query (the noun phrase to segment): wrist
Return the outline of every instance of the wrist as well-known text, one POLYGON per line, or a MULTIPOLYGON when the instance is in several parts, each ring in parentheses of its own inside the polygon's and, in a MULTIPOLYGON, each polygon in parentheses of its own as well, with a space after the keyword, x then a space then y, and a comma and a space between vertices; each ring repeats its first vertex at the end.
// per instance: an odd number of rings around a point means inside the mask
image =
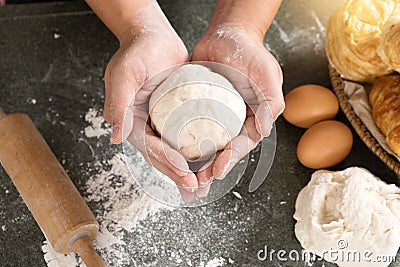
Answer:
POLYGON ((216 23, 210 24, 205 33, 202 39, 209 39, 207 40, 218 38, 234 38, 238 36, 246 36, 246 39, 254 43, 263 44, 264 34, 254 27, 250 25, 244 23, 234 22, 222 22, 220 23, 216 23))
POLYGON ((248 33, 248 35, 257 37, 257 39, 262 41, 279 7, 281 0, 217 0, 217 2, 209 27, 211 31, 223 27, 226 25, 234 25, 240 29, 248 33))
POLYGON ((246 34, 250 36, 254 39, 258 41, 262 41, 266 33, 266 30, 252 22, 246 21, 238 17, 226 15, 226 16, 211 21, 206 31, 206 34, 216 32, 223 30, 237 30, 241 32, 245 32, 246 34))
POLYGON ((119 34, 115 34, 120 43, 124 42, 128 38, 132 38, 144 33, 151 32, 175 32, 157 2, 158 1, 151 1, 147 1, 148 3, 135 11, 129 18, 130 19, 123 20, 120 26, 119 34))

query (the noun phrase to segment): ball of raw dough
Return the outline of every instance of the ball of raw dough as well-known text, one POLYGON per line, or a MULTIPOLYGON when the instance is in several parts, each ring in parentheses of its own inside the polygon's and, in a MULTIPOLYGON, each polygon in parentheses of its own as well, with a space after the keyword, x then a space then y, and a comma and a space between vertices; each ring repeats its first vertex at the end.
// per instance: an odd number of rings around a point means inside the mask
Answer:
POLYGON ((152 93, 149 103, 149 109, 152 125, 166 142, 173 148, 179 151, 185 158, 190 160, 205 159, 213 155, 216 151, 224 148, 230 140, 237 136, 240 132, 246 116, 246 106, 242 98, 232 85, 225 77, 213 72, 204 66, 192 64, 188 64, 181 67, 173 73, 152 93))
POLYGON ((295 233, 303 248, 314 252, 319 256, 337 264, 341 267, 368 266, 388 266, 391 261, 381 262, 371 261, 377 256, 395 256, 400 245, 400 189, 394 185, 389 185, 380 180, 365 169, 353 167, 341 171, 334 172, 323 170, 318 171, 313 174, 309 183, 299 194, 296 201, 296 210, 294 217, 297 221, 295 228, 295 233), (334 254, 323 254, 330 249, 349 256, 351 252, 360 252, 360 261, 345 258, 336 258, 334 254), (369 251, 373 254, 370 262, 363 256, 369 251))

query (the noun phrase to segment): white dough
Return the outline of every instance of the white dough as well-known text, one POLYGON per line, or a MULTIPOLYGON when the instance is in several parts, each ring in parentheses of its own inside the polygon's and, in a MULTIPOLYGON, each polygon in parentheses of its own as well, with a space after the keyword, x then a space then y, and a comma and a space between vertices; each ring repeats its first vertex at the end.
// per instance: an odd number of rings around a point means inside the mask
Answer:
POLYGON ((391 262, 387 260, 379 262, 379 256, 395 256, 400 244, 400 189, 394 185, 389 185, 380 180, 365 169, 353 167, 342 171, 332 172, 323 170, 317 171, 313 174, 309 183, 299 194, 296 203, 296 210, 294 217, 297 221, 295 228, 295 233, 303 248, 313 251, 319 256, 336 263, 341 267, 354 266, 388 266, 391 262), (337 255, 332 254, 330 258, 329 253, 322 254, 330 249, 338 251, 337 255), (357 256, 352 256, 351 252, 355 252, 357 256), (368 256, 368 251, 373 253, 368 256), (357 260, 359 252, 360 260, 357 260))
POLYGON ((229 81, 224 77, 200 65, 189 64, 181 67, 167 78, 153 93, 150 98, 149 105, 150 116, 154 127, 161 135, 162 139, 166 140, 169 145, 182 153, 186 159, 205 159, 213 154, 218 150, 223 149, 230 140, 239 134, 246 116, 246 107, 242 98, 229 81))

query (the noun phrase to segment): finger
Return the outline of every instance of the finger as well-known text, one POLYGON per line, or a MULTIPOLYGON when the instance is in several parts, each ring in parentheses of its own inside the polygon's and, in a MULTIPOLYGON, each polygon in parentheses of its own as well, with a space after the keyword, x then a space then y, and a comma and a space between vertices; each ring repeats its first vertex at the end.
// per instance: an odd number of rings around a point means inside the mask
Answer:
POLYGON ((212 181, 214 177, 213 178, 213 173, 212 171, 213 167, 213 163, 212 163, 204 169, 199 171, 196 175, 198 180, 199 186, 200 188, 209 185, 212 181))
POLYGON ((262 138, 255 128, 255 116, 251 116, 246 119, 243 128, 240 135, 236 137, 227 145, 225 149, 216 159, 213 166, 213 174, 216 179, 220 179, 224 178, 237 163, 252 150, 255 148, 262 138))
POLYGON ((132 131, 133 127, 133 123, 134 117, 133 112, 131 107, 128 107, 125 111, 125 116, 123 124, 122 132, 117 135, 120 136, 122 134, 122 138, 121 142, 126 140, 132 131))
POLYGON ((112 143, 117 144, 121 143, 129 134, 129 129, 130 131, 132 123, 130 120, 134 117, 130 114, 127 115, 128 108, 133 101, 134 96, 137 91, 141 87, 145 80, 146 75, 146 71, 128 60, 128 55, 121 55, 121 53, 114 56, 118 59, 112 59, 107 67, 104 79, 105 79, 106 96, 104 116, 108 122, 114 126, 114 128, 111 139, 112 143))
POLYGON ((191 172, 187 162, 181 154, 177 151, 173 149, 166 143, 162 141, 159 137, 155 136, 155 133, 147 122, 147 117, 145 111, 135 108, 134 112, 136 116, 133 123, 134 123, 133 130, 129 135, 128 140, 139 150, 147 156, 151 156, 157 159, 164 164, 170 169, 175 172, 179 176, 184 176, 191 172))
MULTIPOLYGON (((213 165, 213 174, 216 180, 217 179, 222 179, 226 176, 236 163, 238 161, 235 157, 237 153, 236 151, 235 156, 233 150, 229 148, 226 148, 216 159, 214 164, 213 165)), ((244 137, 239 135, 231 141, 231 143, 236 142, 237 142, 238 138, 243 139, 240 137, 244 137)))
MULTIPOLYGON (((199 171, 196 176, 197 176, 198 181, 199 185, 199 189, 196 192, 196 196, 198 196, 200 198, 205 198, 208 194, 210 190, 212 181, 214 180, 212 169, 213 171, 213 163, 203 170, 199 171)), ((219 153, 217 155, 221 153, 219 151, 219 153)))
POLYGON ((255 126, 257 131, 264 137, 265 137, 269 136, 273 126, 275 120, 270 108, 270 102, 264 101, 263 102, 259 104, 258 108, 256 109, 256 113, 255 118, 256 116, 256 121, 255 126))
POLYGON ((147 161, 154 167, 162 173, 167 176, 173 181, 174 181, 178 188, 184 189, 185 190, 189 192, 193 192, 198 188, 198 184, 197 177, 193 174, 195 173, 190 172, 183 176, 178 175, 172 170, 162 162, 161 162, 159 157, 154 158, 148 153, 144 152, 138 148, 138 149, 142 154, 146 161, 147 161))
POLYGON ((197 193, 195 193, 197 197, 202 198, 203 198, 207 197, 211 187, 211 183, 205 186, 201 187, 199 187, 199 189, 195 192, 197 193))
POLYGON ((190 192, 182 188, 178 187, 178 189, 181 195, 182 200, 187 203, 193 202, 194 201, 196 197, 196 193, 194 192, 190 192))
POLYGON ((259 105, 256 111, 253 112, 256 114, 256 128, 261 135, 265 137, 269 135, 274 121, 283 111, 285 106, 282 89, 283 77, 281 69, 275 58, 268 52, 263 54, 263 56, 256 59, 254 64, 251 67, 249 74, 250 78, 253 82, 253 88, 255 91, 258 99, 259 105))
POLYGON ((176 173, 177 175, 182 176, 186 175, 191 172, 187 162, 181 154, 172 148, 158 137, 155 136, 153 132, 145 135, 145 148, 148 154, 163 163, 176 173))
POLYGON ((189 173, 184 176, 180 176, 170 169, 164 163, 159 161, 160 160, 151 156, 147 156, 147 159, 152 166, 153 166, 162 173, 167 176, 173 181, 174 181, 178 188, 184 189, 185 191, 190 192, 192 193, 196 191, 198 187, 198 183, 197 178, 194 173, 189 173))
POLYGON ((196 193, 199 187, 199 184, 196 176, 191 172, 187 174, 184 176, 180 176, 176 174, 176 172, 168 168, 163 162, 159 162, 158 160, 154 159, 153 158, 152 164, 160 171, 169 177, 175 182, 180 193, 181 197, 184 202, 189 203, 195 200, 196 196, 196 193))

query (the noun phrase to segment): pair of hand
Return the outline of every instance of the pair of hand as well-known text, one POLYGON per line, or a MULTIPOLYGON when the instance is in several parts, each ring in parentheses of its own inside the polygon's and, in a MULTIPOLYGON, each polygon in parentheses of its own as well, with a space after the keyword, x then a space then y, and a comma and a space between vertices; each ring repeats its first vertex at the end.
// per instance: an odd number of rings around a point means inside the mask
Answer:
POLYGON ((105 76, 106 99, 104 117, 114 128, 111 141, 117 145, 127 138, 144 156, 153 166, 172 179, 176 183, 184 201, 188 202, 197 197, 206 197, 213 179, 222 179, 242 157, 255 148, 262 138, 268 136, 274 121, 284 108, 284 104, 282 92, 282 74, 280 66, 276 60, 263 45, 263 39, 257 33, 245 29, 239 25, 226 24, 213 28, 209 28, 194 49, 191 60, 196 61, 208 61, 220 63, 232 67, 245 75, 249 78, 236 81, 237 77, 227 77, 244 98, 248 105, 247 116, 241 134, 230 142, 223 151, 219 151, 213 162, 205 169, 196 173, 190 171, 188 164, 181 154, 163 142, 160 138, 156 136, 148 122, 148 111, 146 107, 148 97, 158 84, 147 84, 143 86, 151 77, 173 66, 187 62, 189 58, 187 49, 172 27, 160 25, 151 29, 129 30, 120 38, 120 48, 110 61, 106 69, 105 76))

